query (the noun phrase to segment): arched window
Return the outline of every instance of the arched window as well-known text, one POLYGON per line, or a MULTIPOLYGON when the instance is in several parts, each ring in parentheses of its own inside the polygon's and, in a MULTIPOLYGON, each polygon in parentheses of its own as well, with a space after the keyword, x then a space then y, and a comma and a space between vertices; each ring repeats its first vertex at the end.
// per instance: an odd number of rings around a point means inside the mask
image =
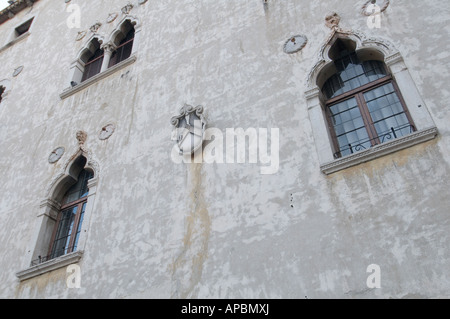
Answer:
POLYGON ((82 82, 94 76, 100 72, 102 67, 104 55, 104 50, 100 48, 100 44, 96 38, 92 40, 90 49, 80 58, 84 63, 84 70, 82 78, 82 82))
POLYGON ((6 89, 2 86, 0 86, 0 102, 1 104, 3 93, 4 93, 6 89))
POLYGON ((87 185, 89 180, 93 178, 93 173, 85 169, 83 169, 79 175, 76 183, 65 193, 57 219, 52 237, 50 250, 49 259, 53 259, 66 254, 76 251, 83 221, 84 213, 86 209, 87 197, 89 190, 87 185))
POLYGON ((116 50, 112 53, 108 67, 115 65, 125 60, 131 56, 135 34, 135 30, 132 24, 128 20, 121 26, 121 32, 117 36, 114 42, 117 47, 116 50))
POLYGON ((325 106, 325 111, 335 152, 333 157, 338 158, 358 152, 411 133, 417 131, 396 84, 384 63, 378 60, 371 60, 369 56, 355 52, 354 42, 338 39, 331 49, 329 54, 334 63, 334 74, 328 78, 322 87, 322 93, 326 99, 325 106))
POLYGON ((90 38, 85 43, 78 53, 76 60, 71 63, 70 70, 67 83, 68 85, 60 95, 62 100, 72 95, 118 71, 128 66, 137 60, 137 53, 141 28, 139 21, 135 18, 130 16, 126 16, 111 33, 107 38, 100 34, 95 34, 90 38))
POLYGON ((41 202, 34 232, 30 239, 29 245, 26 250, 30 257, 28 265, 24 266, 24 270, 15 273, 20 282, 69 265, 75 264, 82 258, 86 245, 89 232, 89 224, 94 208, 98 181, 99 165, 92 157, 91 152, 80 149, 70 157, 60 172, 52 181, 47 190, 46 198, 41 202))

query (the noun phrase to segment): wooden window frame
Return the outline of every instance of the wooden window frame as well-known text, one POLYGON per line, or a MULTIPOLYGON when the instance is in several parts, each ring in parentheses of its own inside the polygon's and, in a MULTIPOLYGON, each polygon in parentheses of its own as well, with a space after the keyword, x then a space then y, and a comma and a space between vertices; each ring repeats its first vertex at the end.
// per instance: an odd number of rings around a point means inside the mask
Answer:
POLYGON ((108 65, 108 68, 113 67, 113 66, 118 64, 130 57, 132 53, 132 48, 134 41, 134 36, 133 34, 133 38, 121 44, 114 50, 113 54, 119 54, 120 51, 120 56, 114 60, 111 59, 108 65), (123 55, 124 47, 132 42, 130 54, 127 58, 123 58, 123 55))
MULTIPOLYGON (((89 74, 91 70, 86 70, 87 67, 91 68, 90 67, 91 65, 95 63, 99 60, 103 61, 105 55, 104 53, 99 56, 91 61, 88 61, 84 66, 85 70, 84 70, 81 82, 83 82, 87 80, 100 73, 101 73, 101 67, 102 63, 100 63, 100 70, 96 73, 92 75, 89 76, 89 74)), ((95 53, 94 54, 95 56, 95 53)))
POLYGON ((414 133, 417 130, 415 125, 400 91, 391 74, 384 77, 371 82, 362 86, 346 92, 338 96, 326 100, 325 105, 327 124, 328 124, 334 150, 334 154, 335 158, 340 158, 343 156, 337 156, 341 151, 341 147, 339 145, 335 129, 331 119, 330 107, 347 100, 351 98, 355 98, 363 120, 365 128, 369 137, 369 142, 371 143, 371 147, 381 144, 366 102, 363 94, 382 86, 390 83, 394 86, 394 91, 398 96, 404 112, 414 133))
POLYGON ((72 208, 77 207, 77 209, 73 223, 72 229, 72 233, 70 235, 69 244, 67 250, 67 254, 74 252, 74 248, 80 221, 84 205, 87 204, 87 196, 67 204, 61 207, 57 219, 52 235, 50 243, 48 258, 51 259, 55 258, 53 255, 53 249, 56 242, 56 236, 59 229, 61 223, 62 213, 64 211, 72 208))

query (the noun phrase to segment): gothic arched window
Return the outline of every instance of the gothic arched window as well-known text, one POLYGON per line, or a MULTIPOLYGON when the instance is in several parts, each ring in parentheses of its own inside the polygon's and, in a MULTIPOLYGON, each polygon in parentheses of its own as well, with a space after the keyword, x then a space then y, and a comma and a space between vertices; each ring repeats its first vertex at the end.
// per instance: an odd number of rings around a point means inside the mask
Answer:
POLYGON ((135 34, 135 30, 133 25, 127 20, 121 27, 121 32, 117 36, 114 42, 117 47, 111 56, 108 67, 115 65, 125 60, 130 57, 132 53, 133 45, 135 34))
POLYGON ((100 44, 97 39, 94 39, 91 44, 90 50, 84 54, 81 58, 85 64, 84 65, 84 70, 82 78, 82 82, 94 76, 100 72, 102 67, 104 55, 104 50, 100 48, 100 44))
POLYGON ((393 78, 389 73, 384 63, 380 61, 363 59, 343 41, 338 39, 333 47, 333 51, 329 53, 333 58, 335 72, 323 85, 322 92, 326 99, 325 110, 335 151, 334 157, 339 158, 409 134, 416 130, 399 90, 393 78))
POLYGON ((57 217, 57 221, 55 227, 52 237, 51 246, 49 254, 49 259, 53 259, 66 254, 76 251, 80 234, 87 202, 87 197, 89 190, 87 185, 89 180, 93 177, 93 173, 85 169, 83 169, 79 175, 76 183, 65 193, 60 211, 57 217))

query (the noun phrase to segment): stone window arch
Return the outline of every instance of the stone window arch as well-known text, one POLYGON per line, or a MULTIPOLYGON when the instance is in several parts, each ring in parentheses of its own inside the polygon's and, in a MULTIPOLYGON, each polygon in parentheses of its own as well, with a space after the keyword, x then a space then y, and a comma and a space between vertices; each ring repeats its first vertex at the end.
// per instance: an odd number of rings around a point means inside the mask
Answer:
POLYGON ((117 29, 113 34, 111 42, 114 47, 114 50, 111 55, 108 67, 111 67, 125 60, 130 57, 133 51, 133 47, 136 31, 134 26, 131 20, 125 20, 117 29))
MULTIPOLYGON (((62 199, 59 203, 61 206, 57 218, 50 243, 50 247, 46 259, 49 260, 77 251, 83 222, 84 215, 87 204, 87 197, 89 194, 88 181, 94 177, 92 170, 83 168, 78 175, 76 182, 66 191, 62 199)), ((43 260, 38 260, 39 264, 43 260)))
POLYGON ((414 124, 395 81, 383 61, 372 54, 367 54, 363 51, 356 53, 353 41, 337 39, 329 53, 330 57, 334 63, 334 74, 320 87, 325 101, 324 109, 333 143, 334 158, 339 158, 380 144, 416 131, 414 124))
POLYGON ((89 44, 87 49, 84 50, 80 58, 83 68, 83 73, 81 83, 101 72, 102 67, 104 58, 104 50, 101 45, 97 38, 94 38, 89 44))
POLYGON ((79 52, 76 59, 72 64, 70 68, 70 74, 69 76, 70 84, 72 88, 91 78, 100 72, 103 64, 104 55, 104 51, 102 47, 104 40, 101 36, 95 35, 89 39, 83 47, 79 52))
MULTIPOLYGON (((328 174, 362 163, 433 138, 438 134, 437 129, 427 108, 417 89, 401 54, 386 40, 372 38, 368 39, 362 34, 351 31, 345 31, 339 28, 334 28, 327 41, 320 49, 318 61, 308 75, 307 88, 305 94, 307 101, 309 117, 312 125, 313 133, 322 173, 328 174), (364 62, 373 61, 384 69, 385 74, 381 74, 381 78, 391 82, 405 112, 408 122, 402 123, 410 127, 409 132, 404 131, 395 138, 393 133, 381 143, 379 133, 374 132, 369 135, 369 139, 375 139, 370 143, 353 150, 349 145, 344 153, 336 139, 336 129, 330 121, 329 107, 330 103, 330 97, 326 95, 326 87, 337 72, 335 61, 339 59, 343 49, 353 53, 357 59, 364 62)), ((364 126, 372 126, 369 122, 364 126)))
POLYGON ((98 164, 92 160, 90 154, 81 148, 71 158, 64 166, 64 171, 53 180, 48 190, 46 199, 41 202, 40 209, 37 219, 36 229, 28 250, 31 260, 29 266, 24 270, 19 272, 15 275, 22 281, 77 262, 81 259, 85 248, 90 219, 93 211, 98 180, 98 164))

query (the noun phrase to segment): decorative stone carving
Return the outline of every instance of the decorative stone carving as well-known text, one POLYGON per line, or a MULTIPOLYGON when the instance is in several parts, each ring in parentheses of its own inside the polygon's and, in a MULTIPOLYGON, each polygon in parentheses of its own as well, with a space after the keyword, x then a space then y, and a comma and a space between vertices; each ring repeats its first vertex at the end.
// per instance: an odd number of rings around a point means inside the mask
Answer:
MULTIPOLYGON (((378 5, 378 1, 374 0, 369 0, 362 6, 361 11, 363 15, 368 16, 370 16, 375 13, 368 10, 370 5, 378 5)), ((388 7, 390 3, 390 0, 383 0, 383 2, 380 6, 379 4, 380 10, 380 12, 384 12, 388 7)))
POLYGON ((314 89, 316 85, 315 80, 320 71, 327 63, 332 62, 328 55, 329 50, 337 38, 346 38, 356 43, 356 48, 369 48, 371 47, 382 53, 386 61, 387 61, 398 52, 394 45, 385 39, 379 38, 367 38, 364 33, 356 30, 345 29, 338 26, 334 27, 324 43, 320 49, 317 57, 317 61, 308 75, 308 90, 314 89))
POLYGON ((341 19, 339 15, 335 12, 332 12, 326 16, 325 21, 326 26, 331 29, 338 27, 341 19))
POLYGON ((133 4, 129 3, 121 9, 122 13, 126 15, 130 13, 130 12, 133 8, 134 7, 133 4))
POLYGON ((19 75, 23 70, 24 66, 19 66, 19 67, 15 69, 13 73, 13 77, 15 77, 19 75))
POLYGON ((283 48, 285 53, 286 53, 290 54, 295 53, 303 49, 306 45, 308 41, 307 37, 303 35, 297 35, 290 38, 290 39, 286 41, 283 48))
POLYGON ((101 45, 101 49, 102 49, 106 52, 114 52, 112 51, 116 50, 117 46, 113 43, 112 42, 109 42, 105 43, 101 45))
POLYGON ((48 162, 51 164, 53 164, 59 161, 63 155, 65 151, 65 148, 63 147, 58 147, 49 155, 48 162))
POLYGON ((97 33, 99 29, 102 25, 102 23, 98 22, 95 23, 95 24, 90 27, 90 31, 94 33, 97 33))
POLYGON ((110 138, 113 134, 115 130, 115 125, 113 124, 109 124, 105 126, 104 126, 100 132, 99 135, 99 139, 102 140, 106 140, 110 138))
POLYGON ((179 155, 186 155, 193 154, 201 147, 205 137, 206 122, 203 116, 204 108, 201 106, 194 107, 189 105, 184 105, 180 111, 180 115, 172 117, 171 123, 174 127, 172 136, 172 140, 176 140, 179 150, 179 155))
POLYGON ((107 23, 111 23, 117 18, 118 14, 119 13, 110 13, 106 21, 107 23))
POLYGON ((80 41, 81 40, 86 36, 87 32, 87 31, 84 30, 79 32, 78 33, 76 37, 76 41, 80 41))

